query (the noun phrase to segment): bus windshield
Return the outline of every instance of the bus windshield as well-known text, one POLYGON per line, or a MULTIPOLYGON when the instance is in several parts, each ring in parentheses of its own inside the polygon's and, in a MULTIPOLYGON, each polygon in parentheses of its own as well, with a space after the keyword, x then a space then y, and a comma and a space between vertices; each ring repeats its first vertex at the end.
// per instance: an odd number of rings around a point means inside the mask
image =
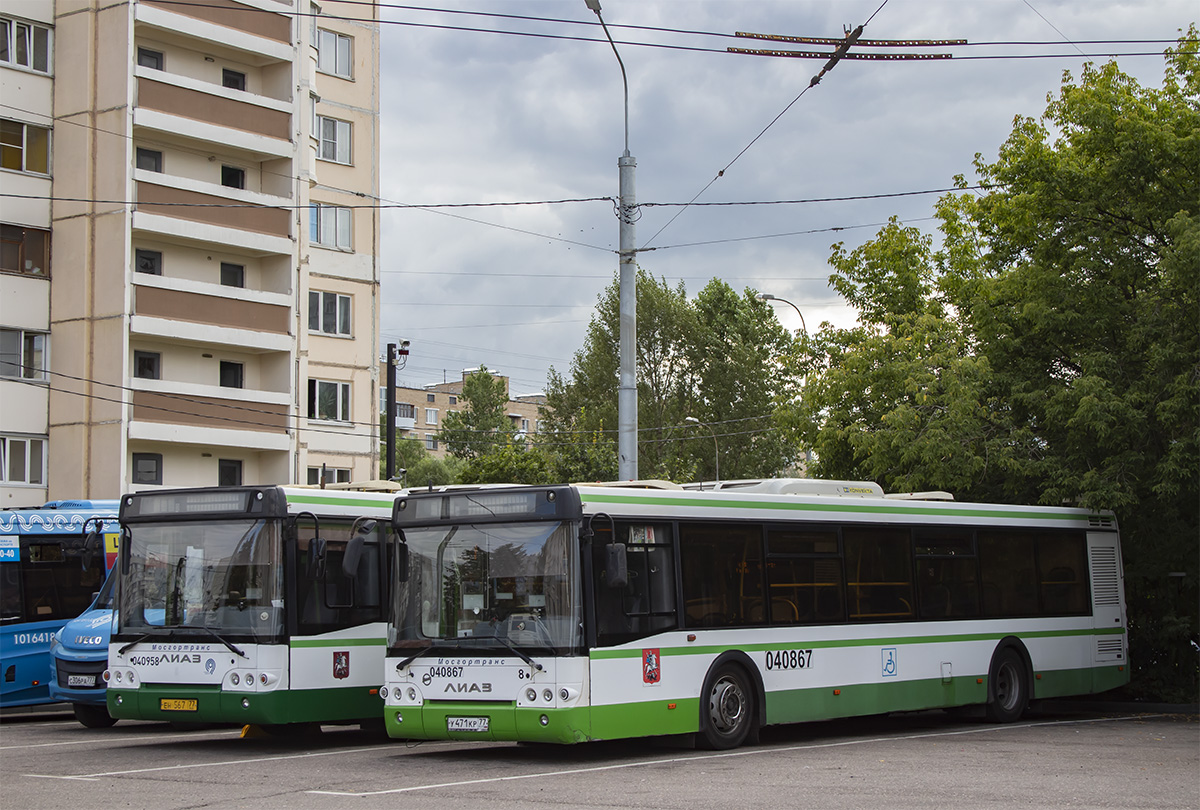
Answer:
POLYGON ((155 633, 159 629, 194 629, 231 636, 249 636, 261 641, 283 634, 283 596, 280 531, 278 521, 240 520, 133 524, 128 540, 129 574, 123 578, 119 596, 118 633, 155 633))
POLYGON ((396 589, 394 643, 449 640, 465 645, 468 640, 536 650, 570 651, 578 647, 581 640, 581 602, 578 583, 578 556, 571 524, 553 521, 526 523, 493 523, 411 528, 405 530, 410 563, 408 581, 396 589))

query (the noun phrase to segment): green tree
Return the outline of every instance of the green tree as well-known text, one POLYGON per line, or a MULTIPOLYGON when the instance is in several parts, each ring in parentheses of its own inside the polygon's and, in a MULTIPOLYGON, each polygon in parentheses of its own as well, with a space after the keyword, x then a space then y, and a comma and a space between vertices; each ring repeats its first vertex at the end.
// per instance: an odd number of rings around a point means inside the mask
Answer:
POLYGON ((875 240, 850 253, 835 245, 833 282, 860 311, 861 327, 853 330, 825 329, 797 364, 809 377, 791 427, 817 450, 822 476, 876 478, 888 489, 947 488, 964 497, 1115 509, 1122 527, 1135 694, 1194 702, 1198 679, 1195 652, 1200 513, 1200 79, 1194 26, 1168 54, 1162 88, 1144 88, 1113 65, 1086 65, 1078 83, 1068 74, 1040 120, 1019 117, 994 163, 976 157, 976 170, 987 193, 950 195, 937 205, 944 245, 936 253, 920 235, 891 222, 875 240))
MULTIPOLYGON (((776 362, 792 339, 750 290, 740 297, 724 283, 714 280, 691 302, 682 284, 672 287, 639 269, 637 355, 639 476, 680 480, 714 476, 713 434, 684 421, 690 416, 713 426, 720 449, 722 478, 772 475, 786 466, 789 454, 786 444, 774 430, 772 410, 776 389, 784 384, 776 362)), ((572 480, 606 480, 616 476, 619 364, 619 284, 615 281, 601 294, 583 346, 574 356, 569 379, 551 371, 541 426, 543 446, 557 458, 556 469, 569 472, 572 480)))
MULTIPOLYGON (((409 487, 437 486, 458 483, 461 472, 462 462, 454 457, 438 458, 429 453, 420 439, 405 436, 402 431, 397 431, 396 444, 396 464, 397 476, 409 487)), ((381 480, 386 474, 386 460, 382 441, 378 476, 381 480)), ((381 419, 381 436, 386 429, 385 420, 381 419)))
POLYGON ((526 484, 546 484, 555 483, 549 459, 539 448, 528 446, 522 437, 509 437, 507 442, 493 444, 466 464, 461 476, 461 482, 467 484, 503 483, 526 484))
POLYGON ((442 422, 440 436, 450 454, 468 462, 490 451, 494 446, 507 444, 515 433, 515 429, 506 413, 508 394, 506 381, 488 371, 486 367, 481 366, 478 371, 465 375, 460 400, 465 406, 462 410, 447 413, 442 422))

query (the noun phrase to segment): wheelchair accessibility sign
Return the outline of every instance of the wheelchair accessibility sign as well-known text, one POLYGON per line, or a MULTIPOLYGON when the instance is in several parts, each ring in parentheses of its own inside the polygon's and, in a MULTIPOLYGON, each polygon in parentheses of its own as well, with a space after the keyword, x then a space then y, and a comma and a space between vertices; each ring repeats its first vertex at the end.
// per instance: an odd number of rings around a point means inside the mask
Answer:
POLYGON ((882 658, 882 677, 894 677, 898 675, 897 648, 884 648, 881 650, 882 658))

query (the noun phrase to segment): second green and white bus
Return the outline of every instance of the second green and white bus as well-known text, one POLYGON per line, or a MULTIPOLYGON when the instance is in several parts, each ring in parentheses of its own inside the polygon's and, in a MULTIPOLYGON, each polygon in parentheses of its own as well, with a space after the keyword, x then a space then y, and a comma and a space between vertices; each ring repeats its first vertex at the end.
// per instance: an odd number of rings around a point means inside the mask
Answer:
POLYGON ((386 729, 395 738, 541 741, 562 743, 661 735, 693 735, 706 747, 729 748, 754 740, 764 725, 943 707, 979 705, 993 721, 1015 721, 1033 699, 1102 692, 1129 681, 1120 543, 1113 515, 1077 509, 952 502, 944 493, 888 496, 871 483, 776 480, 726 483, 713 492, 662 484, 655 487, 573 485, 411 493, 397 497, 393 519, 395 570, 383 693, 386 729))
POLYGON ((385 543, 393 500, 390 494, 265 486, 153 491, 123 496, 120 503, 121 528, 116 628, 109 646, 107 702, 111 717, 195 723, 255 724, 271 732, 288 732, 325 723, 379 722, 386 612, 385 543))

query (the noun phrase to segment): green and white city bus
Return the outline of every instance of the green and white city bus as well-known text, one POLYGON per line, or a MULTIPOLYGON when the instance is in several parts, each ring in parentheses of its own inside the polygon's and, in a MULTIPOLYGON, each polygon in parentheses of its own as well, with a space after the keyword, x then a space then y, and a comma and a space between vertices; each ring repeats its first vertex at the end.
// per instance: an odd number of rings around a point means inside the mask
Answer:
POLYGON ((561 742, 693 733, 707 747, 728 748, 756 738, 763 725, 942 707, 981 705, 995 722, 1018 719, 1032 699, 1100 692, 1129 681, 1119 533, 1113 515, 1079 509, 956 503, 943 493, 887 496, 873 483, 778 480, 726 483, 714 492, 663 484, 649 487, 573 485, 410 493, 397 498, 392 523, 397 548, 383 690, 386 729, 393 738, 561 742))
POLYGON ((108 709, 114 718, 257 724, 272 732, 293 729, 299 724, 379 722, 387 599, 384 557, 393 495, 270 486, 241 487, 153 491, 123 496, 119 506, 123 536, 120 548, 116 630, 111 639, 106 677, 108 709))

